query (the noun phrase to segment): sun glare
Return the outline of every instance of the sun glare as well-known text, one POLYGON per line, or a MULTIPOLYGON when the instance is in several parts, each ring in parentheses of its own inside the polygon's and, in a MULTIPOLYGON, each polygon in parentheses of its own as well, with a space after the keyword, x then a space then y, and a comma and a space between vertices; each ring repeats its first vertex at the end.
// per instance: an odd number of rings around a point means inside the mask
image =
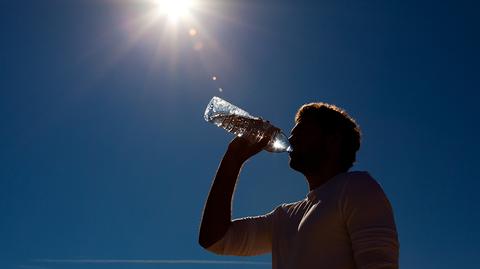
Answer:
MULTIPOLYGON (((151 67, 155 68, 159 66, 167 67, 169 71, 175 71, 180 62, 190 61, 190 59, 202 61, 202 65, 206 68, 217 64, 218 59, 228 58, 211 31, 210 24, 222 22, 230 23, 233 18, 227 18, 221 13, 224 1, 204 0, 135 0, 144 3, 139 6, 140 10, 134 9, 122 27, 129 36, 127 42, 121 46, 118 54, 122 54, 135 47, 138 42, 147 42, 149 50, 151 45, 153 50, 151 67), (189 57, 190 53, 194 53, 200 57, 189 57), (209 20, 204 20, 207 15, 209 20), (219 57, 210 57, 214 55, 219 57)), ((215 87, 219 92, 225 91, 218 82, 215 87)), ((218 77, 212 75, 212 80, 218 80, 218 77)), ((121 56, 115 54, 115 60, 121 56)), ((213 73, 209 69, 208 73, 213 73)))
POLYGON ((177 21, 180 19, 184 18, 189 15, 190 11, 194 4, 194 0, 157 0, 158 8, 159 13, 168 17, 169 20, 173 21, 177 21))

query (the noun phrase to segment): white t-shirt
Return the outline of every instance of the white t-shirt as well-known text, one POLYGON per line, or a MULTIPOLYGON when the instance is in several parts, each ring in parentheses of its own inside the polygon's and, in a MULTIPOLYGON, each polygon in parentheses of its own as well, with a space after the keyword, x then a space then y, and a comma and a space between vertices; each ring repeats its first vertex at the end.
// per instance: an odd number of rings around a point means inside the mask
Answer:
POLYGON ((223 255, 251 256, 272 252, 272 269, 302 269, 306 268, 325 269, 398 269, 398 254, 399 246, 392 208, 381 187, 367 172, 347 172, 335 176, 318 188, 310 192, 305 199, 294 203, 280 205, 273 211, 265 215, 235 219, 224 237, 208 248, 212 252, 223 255))

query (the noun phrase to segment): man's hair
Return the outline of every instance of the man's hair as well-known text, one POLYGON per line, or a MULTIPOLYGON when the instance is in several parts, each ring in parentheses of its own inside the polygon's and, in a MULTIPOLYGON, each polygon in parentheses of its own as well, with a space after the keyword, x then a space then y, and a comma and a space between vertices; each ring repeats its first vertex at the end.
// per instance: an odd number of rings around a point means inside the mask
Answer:
POLYGON ((316 124, 321 130, 327 134, 339 136, 341 144, 341 154, 340 159, 342 171, 348 171, 352 166, 356 159, 356 153, 360 147, 361 132, 359 126, 352 117, 348 115, 346 111, 334 105, 321 102, 304 104, 297 112, 295 116, 295 123, 306 121, 316 124))

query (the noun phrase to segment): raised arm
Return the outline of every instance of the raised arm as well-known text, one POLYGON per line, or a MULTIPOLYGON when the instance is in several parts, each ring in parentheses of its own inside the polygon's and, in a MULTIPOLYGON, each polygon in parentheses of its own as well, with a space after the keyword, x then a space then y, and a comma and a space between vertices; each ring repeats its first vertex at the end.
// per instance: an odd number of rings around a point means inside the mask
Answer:
POLYGON ((250 143, 244 138, 237 137, 231 141, 218 169, 207 199, 203 213, 199 236, 199 243, 203 248, 208 248, 223 237, 232 223, 231 214, 232 198, 239 173, 244 162, 254 155, 261 151, 268 143, 269 139, 266 137, 257 143, 250 143))

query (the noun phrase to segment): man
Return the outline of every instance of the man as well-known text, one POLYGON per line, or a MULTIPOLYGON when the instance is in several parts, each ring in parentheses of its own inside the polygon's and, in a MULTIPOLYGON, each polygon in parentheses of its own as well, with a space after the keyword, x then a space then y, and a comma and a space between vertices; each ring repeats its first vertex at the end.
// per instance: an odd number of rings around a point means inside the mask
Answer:
POLYGON ((360 131, 358 125, 346 112, 335 106, 323 103, 311 103, 301 107, 295 117, 295 126, 292 130, 289 140, 293 149, 290 155, 289 166, 305 175, 310 190, 305 199, 294 203, 280 205, 273 211, 264 215, 231 220, 231 202, 237 178, 244 162, 262 150, 268 143, 268 136, 257 143, 250 143, 244 138, 235 138, 228 147, 216 175, 204 209, 199 237, 199 242, 201 246, 217 254, 247 256, 272 252, 272 268, 277 269, 302 269, 306 268, 331 269, 391 269, 398 268, 398 239, 391 206, 380 186, 367 172, 348 172, 355 160, 355 156, 360 146, 360 131))

